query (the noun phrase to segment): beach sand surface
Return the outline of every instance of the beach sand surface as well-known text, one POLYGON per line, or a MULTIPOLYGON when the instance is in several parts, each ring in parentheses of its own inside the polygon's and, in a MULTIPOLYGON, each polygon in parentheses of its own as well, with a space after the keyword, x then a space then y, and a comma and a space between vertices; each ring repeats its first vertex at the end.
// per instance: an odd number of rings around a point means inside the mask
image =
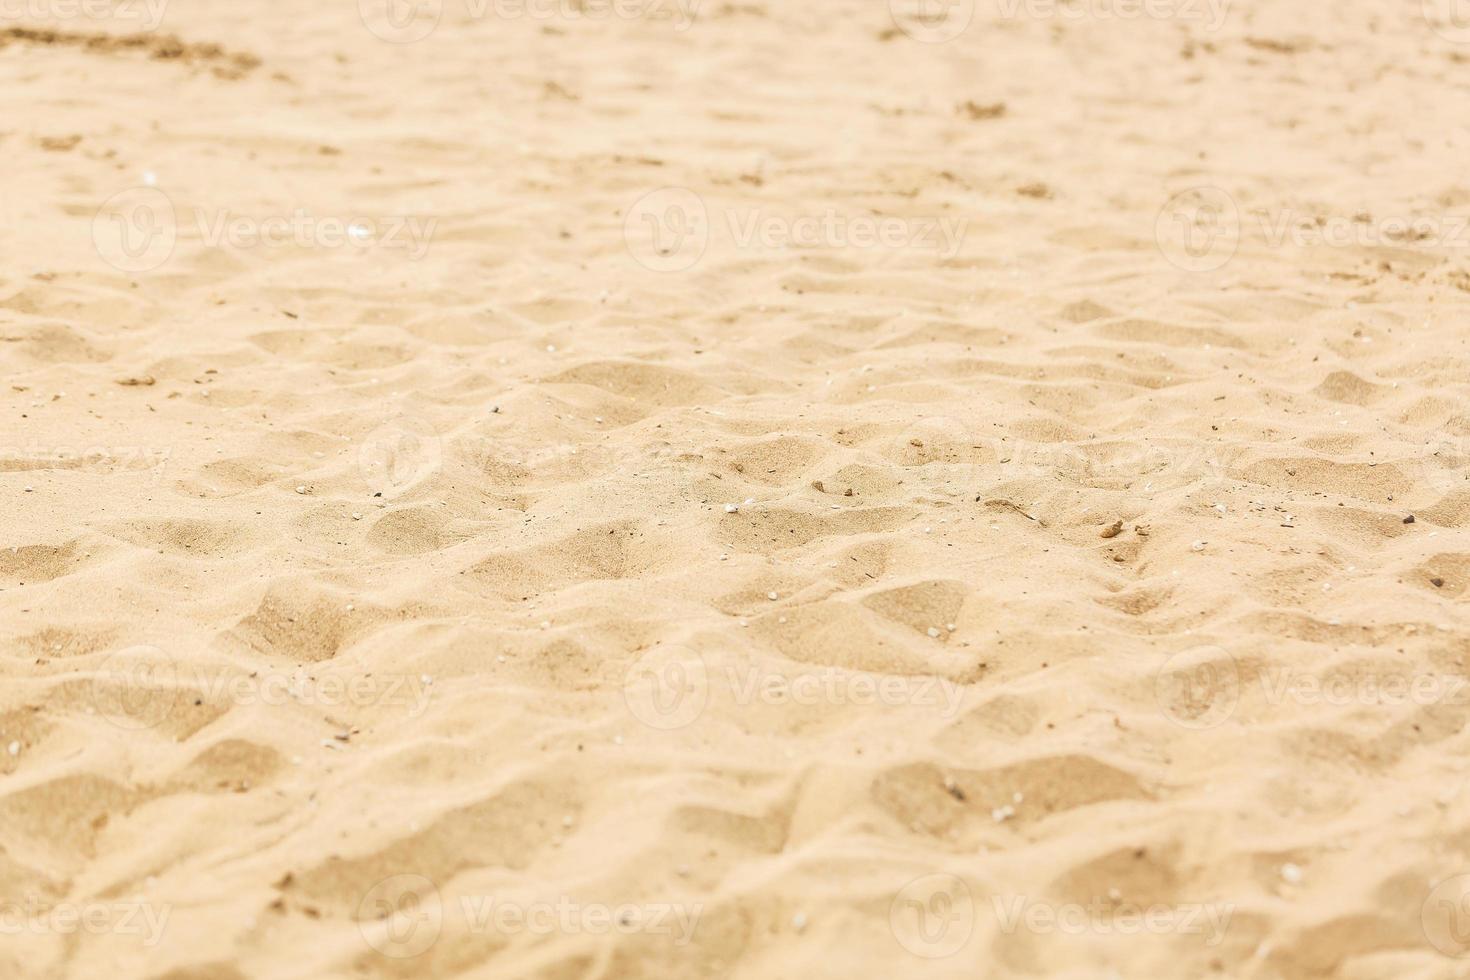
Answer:
POLYGON ((935 20, 873 2, 642 4, 597 16, 452 0, 415 9, 202 0, 87 17, 35 0, 0 25, 0 890, 0 976, 163 980, 371 978, 1159 978, 1451 980, 1470 951, 1469 694, 1470 499, 1469 175, 1470 40, 1412 3, 1178 5, 1174 15, 1121 18, 981 0, 935 20))

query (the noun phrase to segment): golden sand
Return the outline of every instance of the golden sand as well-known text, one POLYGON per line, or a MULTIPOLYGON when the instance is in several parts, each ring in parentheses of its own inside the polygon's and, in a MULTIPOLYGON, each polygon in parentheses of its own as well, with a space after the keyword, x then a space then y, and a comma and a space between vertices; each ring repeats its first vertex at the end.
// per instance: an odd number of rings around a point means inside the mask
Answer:
POLYGON ((0 977, 172 980, 367 978, 1163 978, 1435 980, 1463 977, 1470 948, 1470 689, 1467 305, 1470 301, 1470 31, 1449 4, 1151 2, 1143 5, 1023 0, 590 5, 449 0, 413 5, 131 1, 87 15, 63 0, 14 0, 0 17, 0 494, 0 977))

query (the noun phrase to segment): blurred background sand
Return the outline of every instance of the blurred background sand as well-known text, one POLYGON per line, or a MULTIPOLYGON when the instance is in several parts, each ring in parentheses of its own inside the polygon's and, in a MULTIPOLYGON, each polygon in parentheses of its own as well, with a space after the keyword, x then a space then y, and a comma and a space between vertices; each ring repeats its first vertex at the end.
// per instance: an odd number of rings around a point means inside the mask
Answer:
POLYGON ((0 494, 0 974, 51 978, 707 977, 1452 978, 1470 950, 1466 585, 1470 585, 1466 315, 1470 292, 1470 25, 1448 4, 1155 1, 1135 17, 1101 3, 621 3, 615 8, 428 0, 424 5, 14 1, 0 13, 0 494))

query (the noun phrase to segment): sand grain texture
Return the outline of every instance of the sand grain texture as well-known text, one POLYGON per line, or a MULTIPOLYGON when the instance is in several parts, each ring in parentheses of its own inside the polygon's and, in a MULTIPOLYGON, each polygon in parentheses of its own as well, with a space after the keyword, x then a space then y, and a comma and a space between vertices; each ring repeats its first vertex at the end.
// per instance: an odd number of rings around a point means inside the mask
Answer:
POLYGON ((1191 21, 1008 17, 989 3, 948 43, 913 40, 880 3, 705 4, 694 18, 504 18, 448 0, 433 34, 408 44, 380 41, 353 6, 207 3, 173 4, 154 32, 119 20, 0 20, 0 495, 0 976, 172 980, 439 977, 1445 978, 1464 976, 1435 885, 1470 870, 1466 666, 1470 504, 1470 235, 1451 216, 1470 212, 1470 49, 1430 30, 1417 4, 1237 4, 1217 28, 1191 21), (1171 197, 1220 194, 1240 212, 1230 261, 1169 239, 1171 197), (1356 229, 1346 244, 1270 240, 1280 216, 1356 229), (1438 215, 1451 239, 1362 230, 1405 215, 1438 215), (66 932, 47 908, 105 909, 105 928, 66 932), (340 226, 266 242, 249 233, 304 217, 340 226), (1010 911, 1034 906, 1080 926, 1007 925, 1010 911), (1128 910, 1163 908, 1165 926, 1126 935, 1128 910), (909 230, 898 244, 853 239, 878 220, 909 230), (1427 694, 1383 695, 1389 677, 1427 694))

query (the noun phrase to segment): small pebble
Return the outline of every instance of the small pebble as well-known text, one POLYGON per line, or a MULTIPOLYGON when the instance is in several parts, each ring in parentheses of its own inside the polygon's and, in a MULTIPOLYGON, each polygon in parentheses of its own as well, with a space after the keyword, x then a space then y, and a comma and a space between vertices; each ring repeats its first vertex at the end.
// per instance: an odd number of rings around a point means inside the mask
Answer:
POLYGON ((774 591, 769 591, 767 595, 768 600, 774 601, 778 599, 778 593, 774 591))
POLYGON ((931 627, 926 630, 928 636, 932 638, 937 638, 940 636, 940 632, 936 627, 931 627))
POLYGON ((1299 866, 1293 863, 1287 863, 1282 866, 1281 871, 1282 878, 1287 882, 1291 884, 1300 884, 1304 878, 1304 872, 1299 866))
POLYGON ((737 504, 731 503, 726 503, 724 506, 724 512, 728 514, 738 513, 739 508, 737 504))

